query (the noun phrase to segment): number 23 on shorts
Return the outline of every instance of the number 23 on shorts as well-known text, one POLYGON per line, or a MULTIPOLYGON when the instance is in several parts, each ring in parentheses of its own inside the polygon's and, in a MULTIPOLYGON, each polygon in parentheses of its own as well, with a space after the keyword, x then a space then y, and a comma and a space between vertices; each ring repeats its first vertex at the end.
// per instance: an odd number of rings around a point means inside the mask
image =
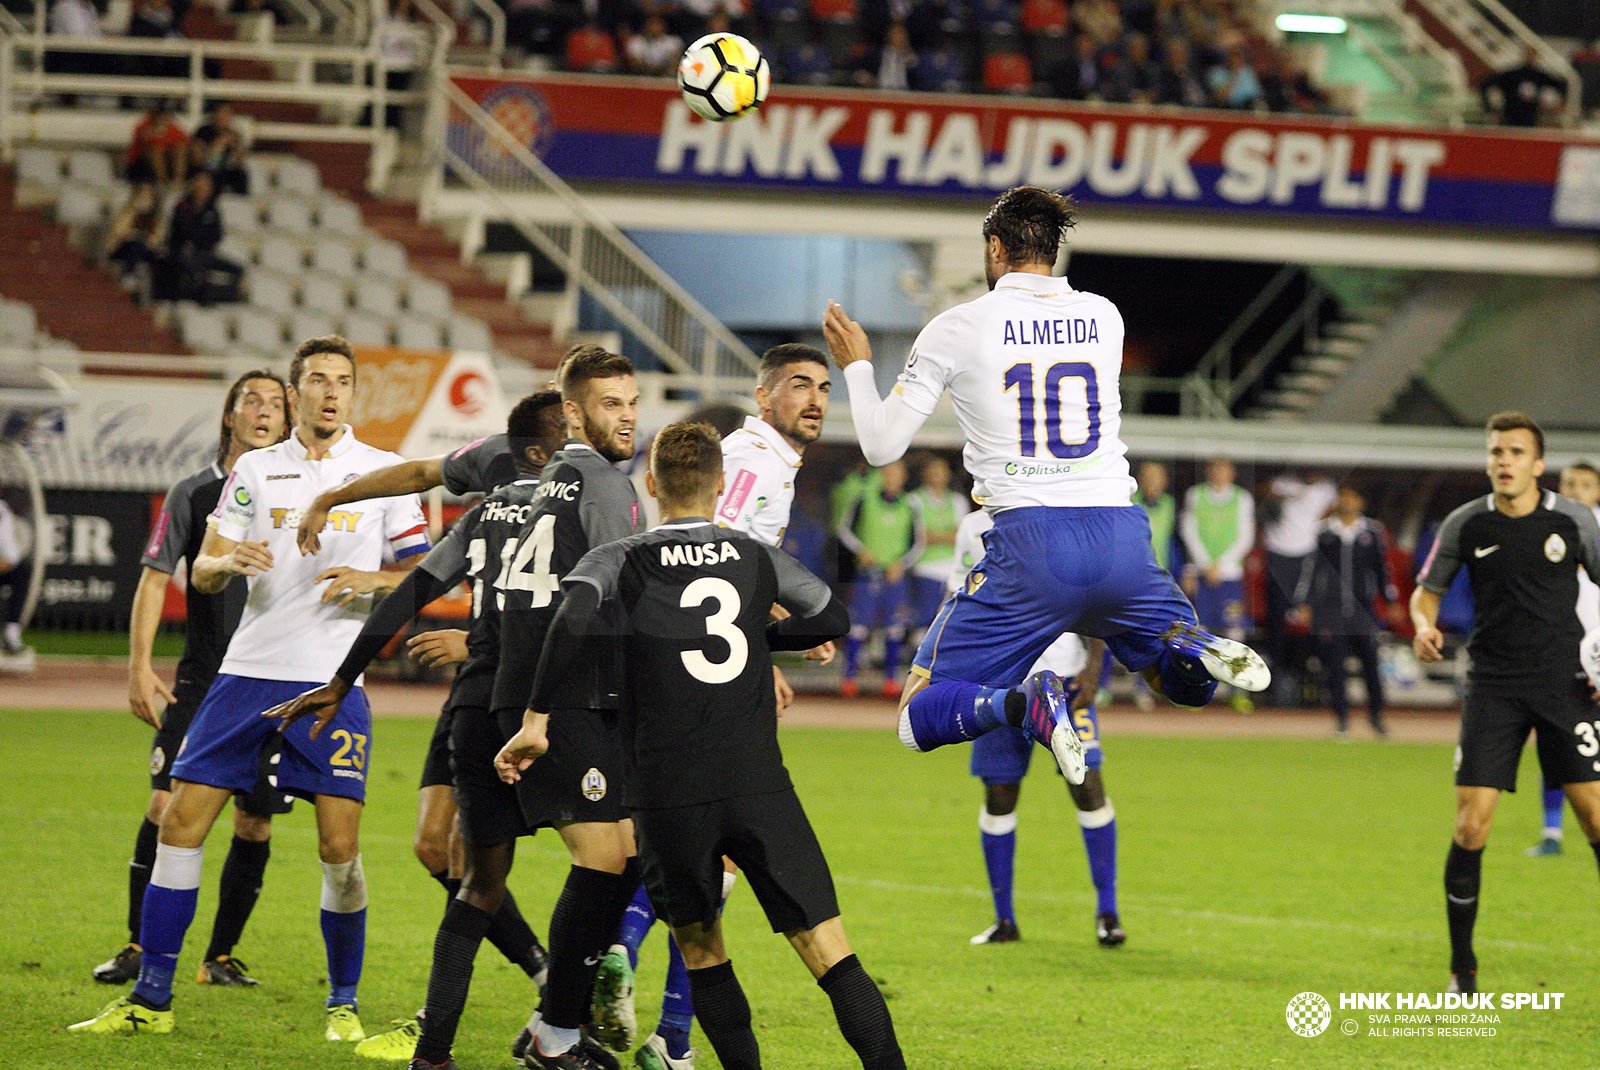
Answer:
POLYGON ((339 767, 353 767, 359 771, 365 770, 368 736, 352 733, 342 728, 331 733, 330 739, 343 742, 329 759, 330 766, 339 767))

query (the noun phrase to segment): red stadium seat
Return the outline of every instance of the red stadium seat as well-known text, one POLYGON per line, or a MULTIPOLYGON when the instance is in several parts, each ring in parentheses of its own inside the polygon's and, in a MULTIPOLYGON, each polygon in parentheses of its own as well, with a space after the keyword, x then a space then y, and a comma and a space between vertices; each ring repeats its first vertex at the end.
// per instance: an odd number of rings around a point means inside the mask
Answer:
POLYGON ((856 17, 856 0, 810 0, 810 9, 812 17, 819 22, 845 23, 854 21, 856 17))
POLYGON ((983 88, 985 92, 998 93, 1025 94, 1032 90, 1033 80, 1031 64, 1025 55, 1013 53, 1002 53, 986 56, 983 67, 983 88))
POLYGON ((1067 6, 1063 0, 1023 0, 1020 19, 1024 31, 1030 35, 1037 34, 1056 36, 1065 35, 1070 21, 1067 6))
POLYGON ((568 35, 566 43, 566 66, 568 70, 602 73, 617 69, 617 51, 615 39, 608 33, 593 25, 577 28, 568 35))

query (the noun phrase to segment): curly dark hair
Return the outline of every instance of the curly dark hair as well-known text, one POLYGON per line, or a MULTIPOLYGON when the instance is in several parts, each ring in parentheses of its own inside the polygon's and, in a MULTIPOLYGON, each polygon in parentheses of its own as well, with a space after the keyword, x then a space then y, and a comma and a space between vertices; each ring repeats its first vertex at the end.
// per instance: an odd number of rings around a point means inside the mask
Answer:
POLYGON ((1074 226, 1074 213, 1078 205, 1069 197, 1040 187, 1020 186, 1009 190, 1000 196, 984 219, 982 233, 985 238, 996 237, 1003 247, 1009 264, 1054 263, 1066 231, 1074 226))

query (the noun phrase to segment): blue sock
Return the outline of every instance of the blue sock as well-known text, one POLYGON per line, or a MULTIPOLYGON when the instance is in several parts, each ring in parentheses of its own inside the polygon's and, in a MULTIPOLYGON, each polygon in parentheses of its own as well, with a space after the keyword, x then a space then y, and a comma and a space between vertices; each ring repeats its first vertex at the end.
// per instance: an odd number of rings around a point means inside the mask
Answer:
POLYGON ((669 1057, 682 1060, 688 1053, 693 1014, 688 974, 676 941, 669 936, 669 966, 666 978, 660 1019, 656 1031, 666 1043, 669 1057))
POLYGON ((356 992, 363 966, 367 910, 363 908, 348 914, 325 909, 321 910, 321 927, 325 943, 330 985, 329 1007, 357 1004, 356 992))
POLYGON ((1218 683, 1205 669, 1198 659, 1179 654, 1164 648, 1158 661, 1160 682, 1163 694, 1176 705, 1196 708, 1208 705, 1215 692, 1218 683))
POLYGON ((903 637, 892 635, 886 636, 885 643, 884 673, 886 679, 893 680, 898 677, 903 637))
POLYGON ((980 811, 979 821, 984 858, 997 920, 1015 921, 1013 901, 1014 864, 1017 820, 1016 814, 992 815, 985 808, 980 811))
POLYGON ((947 744, 969 741, 994 729, 1008 725, 1004 708, 1007 689, 983 687, 958 681, 949 680, 932 683, 918 691, 907 706, 909 724, 918 750, 925 751, 947 744))
POLYGON ((1556 834, 1551 838, 1560 838, 1563 821, 1563 808, 1566 796, 1561 788, 1547 788, 1543 791, 1544 815, 1544 829, 1547 835, 1551 833, 1556 834))
POLYGON ((1079 811, 1079 818, 1089 864, 1091 878, 1097 893, 1097 913, 1117 913, 1116 888, 1117 862, 1115 813, 1109 798, 1100 810, 1088 812, 1079 811))
POLYGON ((657 918, 645 887, 641 884, 626 910, 619 929, 618 942, 627 948, 631 965, 636 969, 638 962, 638 951, 657 918))
POLYGON ((858 636, 853 632, 846 638, 846 661, 843 675, 845 679, 852 679, 857 675, 860 653, 866 639, 865 635, 858 636))
POLYGON ((139 942, 143 952, 141 972, 132 994, 142 1003, 155 1007, 166 1007, 170 1001, 178 957, 186 932, 195 915, 204 847, 180 848, 158 843, 156 859, 144 896, 139 942))

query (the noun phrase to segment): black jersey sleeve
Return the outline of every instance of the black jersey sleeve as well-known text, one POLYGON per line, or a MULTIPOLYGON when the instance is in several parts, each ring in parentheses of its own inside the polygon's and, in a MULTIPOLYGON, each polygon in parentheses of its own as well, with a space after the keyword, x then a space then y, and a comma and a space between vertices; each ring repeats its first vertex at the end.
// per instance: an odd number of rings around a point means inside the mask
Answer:
POLYGON ((174 484, 168 492, 141 562, 143 566, 171 575, 176 572, 179 561, 184 558, 189 537, 192 511, 190 506, 192 478, 187 478, 174 484))
POLYGON ((487 493, 516 478, 515 464, 511 455, 507 434, 501 433, 483 439, 454 451, 441 460, 440 469, 444 484, 452 493, 459 495, 475 492, 487 493))
POLYGON ((454 588, 460 580, 443 581, 421 566, 410 570, 405 577, 372 611, 337 672, 338 678, 352 684, 386 645, 397 635, 428 605, 454 588))
POLYGON ((419 564, 417 568, 425 570, 438 580, 446 584, 448 589, 463 581, 470 572, 470 542, 479 529, 484 507, 481 501, 460 518, 450 530, 419 564))
POLYGON ((584 472, 584 484, 579 507, 579 516, 589 548, 593 548, 635 534, 638 498, 632 482, 621 472, 608 466, 608 470, 592 470, 584 472))
POLYGON ((777 601, 792 615, 767 627, 768 646, 774 650, 806 650, 837 638, 848 632, 850 625, 848 611, 825 583, 780 549, 759 543, 774 568, 778 589, 777 601))
POLYGON ((529 693, 528 708, 547 713, 555 702, 556 682, 563 678, 582 652, 584 639, 600 631, 602 622, 614 627, 625 619, 616 603, 621 571, 626 558, 626 547, 615 541, 590 551, 563 579, 563 601, 549 628, 529 693), (611 603, 613 615, 602 619, 600 611, 603 603, 611 603))
POLYGON ((1483 508, 1480 499, 1462 506, 1450 513, 1441 524, 1432 548, 1417 579, 1419 585, 1436 594, 1446 593, 1463 563, 1461 556, 1461 532, 1470 514, 1483 508))

